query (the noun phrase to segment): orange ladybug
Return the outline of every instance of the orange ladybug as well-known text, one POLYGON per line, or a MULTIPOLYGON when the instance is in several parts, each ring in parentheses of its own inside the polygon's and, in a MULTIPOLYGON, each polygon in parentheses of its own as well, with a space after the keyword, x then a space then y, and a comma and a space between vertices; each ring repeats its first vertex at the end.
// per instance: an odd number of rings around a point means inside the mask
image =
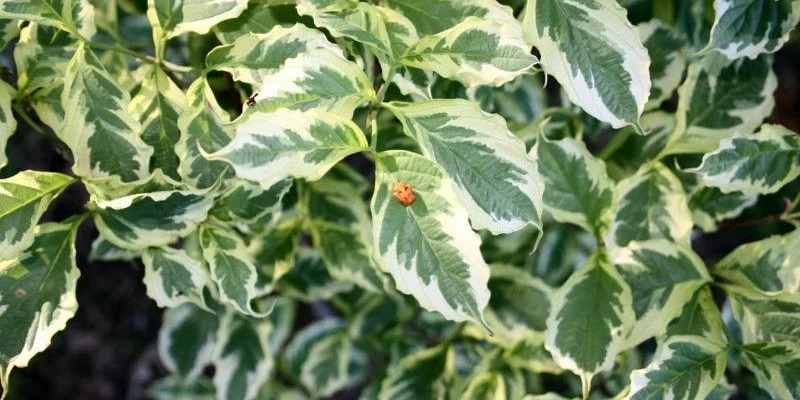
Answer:
POLYGON ((411 205, 415 202, 416 198, 411 185, 406 182, 399 182, 394 186, 393 194, 397 201, 404 206, 407 207, 411 205))

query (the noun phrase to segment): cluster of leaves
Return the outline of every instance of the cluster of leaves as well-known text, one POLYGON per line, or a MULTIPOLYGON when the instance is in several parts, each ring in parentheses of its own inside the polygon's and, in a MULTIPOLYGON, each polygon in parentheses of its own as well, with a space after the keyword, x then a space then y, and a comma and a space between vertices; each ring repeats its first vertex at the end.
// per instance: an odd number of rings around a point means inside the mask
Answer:
MULTIPOLYGON (((626 398, 725 398, 736 389, 723 379, 729 359, 748 369, 773 398, 788 399, 800 394, 800 281, 797 231, 744 245, 709 269, 690 247, 694 228, 707 232, 800 176, 800 140, 784 127, 761 124, 773 109, 777 81, 770 62, 800 18, 800 2, 791 0, 651 1, 651 20, 632 26, 625 10, 642 1, 588 0, 385 0, 149 0, 145 6, 131 0, 0 0, 2 46, 17 39, 13 52, 17 82, 0 83, 0 150, 16 128, 15 115, 68 148, 73 175, 25 170, 0 181, 0 379, 6 389, 12 368, 24 367, 75 314, 78 271, 73 244, 78 226, 89 217, 100 232, 90 255, 96 261, 143 259, 146 291, 166 311, 159 339, 160 357, 172 375, 155 383, 150 392, 157 398, 281 399, 328 396, 349 388, 367 399, 459 398, 470 399, 541 399, 576 395, 626 398), (38 223, 49 203, 68 186, 80 181, 89 193, 88 213, 57 223, 38 223), (548 108, 541 70, 560 83, 563 108, 548 108), (599 152, 589 152, 584 132, 611 132, 614 136, 599 152), (296 333, 295 318, 302 311, 318 317, 296 333), (374 163, 374 181, 364 175, 352 164, 374 163), (225 84, 235 100, 223 108, 217 100, 225 84), (678 91, 677 111, 668 113, 662 105, 678 91), (658 347, 652 356, 647 343, 654 337, 658 347)), ((794 201, 782 217, 794 223, 794 201)))

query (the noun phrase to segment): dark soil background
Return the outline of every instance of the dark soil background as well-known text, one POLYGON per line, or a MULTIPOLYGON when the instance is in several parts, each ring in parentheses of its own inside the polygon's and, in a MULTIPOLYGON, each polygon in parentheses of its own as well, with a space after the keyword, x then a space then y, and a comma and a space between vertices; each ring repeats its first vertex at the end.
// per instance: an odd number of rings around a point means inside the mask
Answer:
MULTIPOLYGON (((90 263, 87 259, 91 243, 97 235, 96 230, 88 220, 80 230, 77 243, 78 263, 81 273, 77 288, 79 307, 77 314, 68 324, 66 330, 56 334, 50 347, 34 358, 28 368, 16 369, 12 372, 10 400, 42 399, 65 400, 91 399, 95 400, 144 399, 144 388, 154 379, 164 373, 156 353, 156 340, 162 312, 144 292, 142 263, 90 263)), ((783 193, 762 198, 758 205, 735 221, 729 221, 717 234, 696 236, 694 245, 699 253, 710 265, 742 243, 758 239, 789 228, 768 218, 782 211, 782 197, 797 190, 796 182, 783 193)), ((69 166, 64 155, 69 153, 58 142, 37 134, 19 119, 19 130, 10 140, 7 151, 11 161, 0 176, 9 176, 20 170, 27 169, 68 172, 69 166)), ((800 44, 796 39, 776 54, 774 67, 779 83, 776 95, 776 107, 769 122, 781 124, 800 133, 800 44)), ((53 203, 43 220, 58 221, 83 211, 88 196, 81 185, 73 185, 53 203)), ((5 64, 10 65, 6 57, 5 64)))

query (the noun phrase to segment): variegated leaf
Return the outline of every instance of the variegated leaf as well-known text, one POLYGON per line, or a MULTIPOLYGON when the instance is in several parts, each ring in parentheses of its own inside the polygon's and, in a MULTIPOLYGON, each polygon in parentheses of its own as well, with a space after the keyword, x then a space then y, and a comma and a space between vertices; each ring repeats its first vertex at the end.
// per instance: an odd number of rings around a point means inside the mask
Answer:
POLYGON ((606 236, 606 240, 609 245, 624 247, 631 241, 641 241, 662 238, 667 239, 679 244, 688 244, 693 224, 681 183, 669 169, 660 163, 645 164, 634 176, 617 183, 617 198, 610 230, 606 236))
POLYGON ((20 25, 19 21, 15 20, 7 19, 0 19, 0 50, 3 50, 8 44, 19 36, 20 32, 20 25))
POLYGON ((268 338, 268 343, 272 353, 278 353, 283 347, 286 342, 294 333, 294 324, 297 313, 298 305, 295 301, 285 297, 277 297, 269 300, 272 306, 270 315, 268 317, 273 327, 268 338))
POLYGON ((37 228, 35 238, 28 250, 15 259, 0 261, 0 334, 3 338, 0 342, 0 385, 7 394, 9 378, 12 368, 25 367, 34 356, 49 346, 53 335, 65 328, 67 321, 73 317, 78 307, 75 293, 77 280, 80 274, 75 261, 76 252, 74 244, 77 230, 83 218, 77 217, 58 224, 54 223, 43 224, 37 228))
POLYGON ((228 311, 223 317, 217 335, 217 343, 214 357, 215 373, 213 381, 217 391, 217 398, 223 400, 250 400, 255 399, 261 386, 267 382, 272 371, 274 362, 267 340, 272 328, 270 321, 266 319, 254 319, 228 311))
POLYGON ((298 219, 290 219, 273 225, 260 234, 252 238, 247 252, 252 255, 256 263, 258 275, 256 285, 257 291, 266 293, 272 291, 272 285, 295 266, 295 255, 300 239, 302 221, 298 219))
MULTIPOLYGON (((17 82, 18 96, 23 96, 29 93, 38 94, 37 89, 52 89, 59 86, 54 101, 61 109, 60 98, 67 66, 74 53, 77 46, 76 39, 67 32, 50 26, 35 23, 31 23, 21 29, 19 40, 13 50, 14 58, 18 73, 17 82)), ((56 124, 52 124, 50 119, 45 116, 41 119, 55 131, 60 128, 63 118, 63 109, 60 117, 56 124)), ((32 106, 36 107, 38 102, 33 102, 32 106)))
POLYGON ((8 159, 6 155, 6 144, 9 137, 16 132, 17 122, 12 113, 12 101, 16 94, 15 89, 4 81, 0 82, 0 170, 7 164, 8 159))
POLYGON ((346 326, 342 320, 336 317, 319 319, 304 327, 295 334, 283 353, 283 361, 282 365, 287 373, 291 376, 295 377, 299 380, 302 374, 303 365, 308 358, 315 344, 325 340, 327 338, 338 336, 346 331, 346 326))
POLYGON ((650 109, 658 108, 662 102, 670 98, 675 90, 680 84, 687 63, 684 48, 687 44, 686 39, 670 27, 658 20, 653 20, 638 25, 638 31, 642 41, 649 54, 651 61, 649 68, 650 77, 652 84, 650 96, 645 108, 650 109))
POLYGON ((544 181, 546 189, 543 195, 543 200, 547 211, 558 221, 564 223, 573 223, 598 236, 603 234, 610 224, 612 203, 614 199, 614 183, 608 176, 604 162, 594 157, 587 149, 583 142, 569 137, 556 141, 552 141, 542 135, 529 155, 537 160, 538 170, 544 181))
POLYGON ((181 133, 178 124, 178 119, 186 105, 186 98, 181 90, 159 66, 152 66, 143 76, 140 87, 136 94, 131 100, 127 111, 142 124, 141 139, 154 150, 150 160, 150 170, 161 169, 163 173, 172 178, 179 179, 178 172, 179 160, 174 147, 181 137, 181 133))
POLYGON ((758 134, 750 135, 739 134, 729 139, 723 140, 715 151, 704 155, 701 165, 691 171, 696 173, 705 185, 718 188, 725 193, 738 191, 748 195, 773 193, 800 175, 800 141, 795 133, 781 126, 764 124, 758 134))
POLYGON ((636 320, 626 341, 626 347, 634 347, 649 338, 663 333, 671 320, 680 315, 683 305, 690 300, 697 289, 711 280, 701 259, 689 247, 675 244, 666 240, 652 240, 641 242, 631 241, 626 248, 616 248, 611 255, 612 261, 631 290, 633 308, 636 320))
POLYGON ((738 346, 742 362, 756 377, 760 386, 768 392, 774 399, 789 399, 795 397, 800 391, 800 346, 794 343, 789 342, 767 343, 761 342, 738 346))
POLYGON ((530 70, 537 60, 530 52, 530 47, 526 44, 522 35, 514 36, 513 28, 500 22, 473 17, 469 17, 454 27, 438 34, 423 37, 403 54, 401 62, 407 66, 433 71, 446 78, 456 80, 470 87, 481 85, 499 86, 530 70))
POLYGON ((726 338, 724 323, 719 309, 714 301, 710 288, 707 286, 696 291, 692 298, 683 305, 680 316, 672 321, 667 327, 666 337, 685 335, 699 336, 717 342, 724 342, 726 338))
POLYGON ((309 183, 301 195, 299 203, 308 219, 316 221, 322 221, 348 227, 358 232, 369 242, 372 236, 372 226, 368 208, 363 201, 365 193, 370 187, 370 183, 356 170, 344 164, 339 164, 327 173, 322 179, 309 183))
POLYGON ((772 296, 763 295, 750 288, 732 285, 723 287, 728 294, 734 317, 739 324, 744 343, 749 343, 767 341, 772 342, 789 341, 800 346, 800 294, 787 292, 772 296))
POLYGON ((530 224, 541 229, 541 222, 543 183, 538 173, 536 162, 527 156, 524 144, 508 130, 505 120, 499 116, 483 112, 476 103, 464 100, 434 100, 411 103, 393 102, 387 105, 403 124, 405 133, 418 141, 424 155, 440 164, 453 182, 458 196, 466 206, 474 229, 487 229, 495 234, 515 232, 530 224))
POLYGON ((230 121, 230 117, 219 105, 206 77, 202 76, 189 87, 186 94, 187 102, 185 109, 180 115, 177 122, 181 136, 175 146, 175 151, 180 160, 178 171, 181 178, 197 188, 204 189, 212 187, 220 179, 227 180, 234 176, 233 169, 227 163, 220 161, 209 161, 202 156, 200 149, 209 152, 216 151, 223 147, 231 140, 233 133, 225 124, 230 121))
POLYGON ((300 247, 296 254, 293 268, 285 272, 275 284, 281 294, 297 299, 308 302, 331 299, 335 295, 351 290, 353 286, 350 282, 334 279, 331 275, 318 250, 306 247, 300 247))
POLYGON ((257 182, 264 188, 268 188, 277 182, 288 177, 302 178, 313 180, 321 178, 328 170, 345 157, 364 150, 368 145, 361 129, 349 119, 330 113, 318 110, 302 111, 282 109, 271 113, 254 113, 238 124, 236 135, 228 145, 216 152, 205 157, 211 160, 223 160, 232 165, 238 177, 257 182))
POLYGON ((513 343, 505 343, 504 345, 508 347, 503 355, 503 359, 509 366, 537 373, 562 374, 563 370, 552 358, 550 353, 545 349, 545 333, 529 331, 519 340, 513 343))
POLYGON ((148 164, 153 151, 138 135, 143 129, 128 111, 130 98, 127 92, 123 91, 105 69, 100 61, 92 52, 86 43, 81 43, 67 67, 64 87, 61 100, 65 115, 62 127, 56 132, 73 153, 74 161, 73 169, 76 175, 90 179, 117 177, 124 182, 130 182, 145 178, 149 175, 148 164))
POLYGON ((742 245, 737 248, 713 267, 713 274, 739 285, 755 289, 769 295, 775 295, 782 292, 797 293, 800 289, 800 270, 798 266, 800 262, 800 231, 797 230, 782 236, 773 236, 763 240, 742 245))
POLYGON ((311 392, 314 397, 328 397, 347 386, 351 383, 348 369, 353 350, 345 330, 336 334, 327 336, 318 340, 311 345, 306 358, 302 364, 300 379, 304 386, 311 392))
POLYGON ((425 398, 436 399, 444 398, 448 387, 447 382, 455 373, 455 361, 454 352, 449 345, 441 345, 436 347, 416 352, 402 359, 397 366, 390 370, 389 375, 382 381, 378 398, 380 400, 412 400, 425 398))
POLYGON ((168 370, 187 380, 193 380, 199 377, 207 365, 211 363, 213 358, 216 340, 216 336, 220 321, 218 316, 199 308, 192 304, 182 304, 176 307, 165 310, 162 325, 159 332, 158 351, 161 361, 168 370))
POLYGON ((154 28, 161 31, 167 39, 188 32, 206 34, 215 25, 224 20, 234 18, 241 14, 247 6, 248 0, 148 0, 148 19, 154 28))
POLYGON ((45 25, 53 26, 89 40, 95 34, 96 30, 94 19, 95 10, 88 0, 0 0, 0 18, 16 20, 26 20, 45 25))
POLYGON ((480 253, 480 238, 469 226, 467 210, 459 199, 441 167, 421 156, 406 151, 389 151, 377 154, 376 186, 371 203, 374 246, 381 268, 391 274, 399 291, 414 296, 424 309, 441 313, 445 318, 456 321, 468 320, 484 325, 482 313, 490 298, 487 284, 489 277, 489 269, 480 253), (395 197, 393 193, 398 184, 408 184, 415 199, 409 202, 395 197))
POLYGON ((261 1, 250 1, 244 12, 235 18, 223 21, 215 26, 213 30, 216 36, 222 44, 232 44, 238 37, 252 33, 263 34, 267 33, 273 28, 278 25, 290 25, 299 21, 300 18, 295 9, 295 5, 293 1, 269 1, 265 3, 261 1))
POLYGON ((252 109, 263 112, 269 112, 284 108, 307 110, 314 108, 322 109, 351 119, 355 109, 367 102, 375 100, 375 92, 370 81, 358 65, 327 49, 317 49, 312 52, 301 54, 295 58, 288 60, 282 68, 264 79, 261 87, 253 97, 255 104, 252 109))
POLYGON ((745 194, 741 192, 737 192, 723 193, 719 188, 713 187, 701 186, 695 188, 688 196, 688 205, 691 211, 693 220, 696 225, 705 232, 713 232, 717 230, 717 223, 722 220, 735 218, 740 215, 743 211, 756 203, 758 199, 758 194, 745 194))
POLYGON ((234 80, 256 85, 260 85, 265 77, 280 68, 286 61, 304 53, 312 52, 318 49, 326 49, 341 55, 341 49, 329 42, 321 32, 307 28, 299 24, 286 28, 277 26, 265 34, 251 33, 237 37, 233 43, 214 48, 206 57, 206 65, 208 70, 220 70, 232 73, 234 80))
POLYGON ((95 223, 102 236, 113 244, 126 249, 136 250, 167 245, 190 234, 200 222, 205 220, 213 200, 201 193, 186 191, 171 190, 139 194, 134 194, 111 200, 100 200, 96 202, 98 209, 94 216, 95 223))
POLYGON ((599 120, 610 123, 615 129, 627 125, 639 126, 639 120, 650 95, 650 77, 648 69, 650 58, 639 38, 639 34, 627 19, 625 10, 613 0, 528 0, 523 24, 529 40, 541 52, 541 63, 545 71, 557 79, 571 101, 599 120))
POLYGON ((324 221, 312 221, 310 231, 313 242, 318 249, 330 275, 337 280, 351 282, 368 291, 381 292, 384 286, 384 277, 379 271, 372 258, 372 247, 368 243, 368 239, 362 236, 360 232, 355 229, 324 221))
POLYGON ((494 0, 460 0, 456 2, 449 0, 384 0, 388 6, 400 12, 413 23, 420 35, 427 35, 436 34, 451 28, 471 16, 499 22, 513 28, 513 32, 521 33, 522 27, 513 14, 513 10, 509 7, 501 4, 494 0))
POLYGON ((147 389, 146 394, 154 400, 215 400, 215 390, 211 378, 202 377, 189 381, 187 381, 178 376, 172 375, 154 381, 147 389))
POLYGON ((213 217, 224 222, 253 222, 267 215, 281 212, 283 198, 292 186, 292 180, 284 179, 265 189, 258 185, 244 181, 231 181, 231 186, 224 191, 219 197, 214 200, 214 204, 209 213, 213 217))
POLYGON ((206 226, 201 226, 199 236, 203 257, 208 264, 212 279, 216 284, 220 298, 224 303, 228 304, 240 313, 258 317, 265 315, 253 308, 253 300, 259 296, 256 285, 257 279, 256 267, 246 252, 245 242, 235 232, 226 229, 206 226))
POLYGON ((625 341, 634 322, 634 311, 632 307, 631 290, 603 253, 596 253, 556 291, 551 300, 551 311, 547 321, 547 326, 545 346, 559 365, 574 372, 582 378, 584 397, 586 397, 593 376, 600 372, 610 370, 614 363, 615 357, 624 349, 625 341))
POLYGON ((703 399, 713 390, 723 377, 725 371, 727 356, 726 347, 722 344, 710 341, 700 337, 688 336, 676 336, 661 344, 651 363, 643 369, 634 371, 631 375, 631 388, 624 400, 633 400, 661 398, 668 399, 698 400, 703 399))
POLYGON ((506 392, 506 388, 505 383, 501 374, 494 372, 484 372, 474 377, 469 383, 467 387, 462 394, 461 399, 488 400, 502 400, 510 397, 506 392))
POLYGON ((722 55, 712 52, 701 59, 690 64, 686 78, 679 89, 679 101, 677 113, 677 127, 670 140, 666 153, 703 153, 712 151, 717 147, 720 141, 736 134, 750 134, 760 125, 764 118, 770 115, 775 104, 773 93, 777 86, 777 78, 772 70, 770 56, 763 55, 755 59, 744 59, 730 61, 722 55))
POLYGON ((89 257, 89 261, 93 262, 102 261, 100 262, 121 261, 132 261, 138 259, 142 256, 142 252, 137 250, 130 250, 119 247, 106 240, 102 236, 98 236, 93 242, 89 257))
POLYGON ((398 61, 408 48, 420 39, 413 24, 400 13, 392 9, 361 2, 318 0, 299 0, 297 6, 298 14, 311 16, 314 20, 315 25, 326 28, 334 37, 345 37, 366 45, 378 57, 387 73, 392 66, 397 66, 398 61))
POLYGON ((8 178, 0 180, 0 233, 0 260, 9 260, 14 258, 34 242, 34 228, 52 200, 57 196, 69 185, 74 182, 73 178, 62 174, 27 170, 8 178))
POLYGON ((749 0, 714 0, 715 19, 711 32, 711 37, 707 49, 713 49, 720 52, 730 59, 736 59, 744 57, 754 58, 763 53, 773 53, 778 50, 788 41, 790 33, 800 20, 800 2, 789 0, 775 0, 771 1, 749 0))
POLYGON ((191 302, 202 308, 207 308, 203 296, 203 289, 210 284, 205 267, 201 261, 193 258, 184 250, 167 247, 150 248, 142 254, 142 259, 145 267, 144 278, 148 296, 156 301, 157 306, 173 308, 185 302, 191 302))

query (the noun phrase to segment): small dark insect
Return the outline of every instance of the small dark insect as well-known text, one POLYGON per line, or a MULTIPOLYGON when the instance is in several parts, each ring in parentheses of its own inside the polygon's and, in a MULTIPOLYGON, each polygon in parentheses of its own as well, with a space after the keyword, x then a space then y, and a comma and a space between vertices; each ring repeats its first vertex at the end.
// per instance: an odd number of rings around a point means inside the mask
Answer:
POLYGON ((20 288, 18 288, 15 292, 16 296, 20 298, 26 295, 26 291, 24 289, 20 288))
POLYGON ((252 107, 256 104, 256 100, 255 99, 258 94, 258 92, 254 93, 253 93, 251 97, 249 97, 246 103, 247 106, 252 107))
POLYGON ((399 182, 394 186, 393 194, 399 203, 406 207, 410 206, 415 202, 416 198, 411 185, 405 182, 399 182))

